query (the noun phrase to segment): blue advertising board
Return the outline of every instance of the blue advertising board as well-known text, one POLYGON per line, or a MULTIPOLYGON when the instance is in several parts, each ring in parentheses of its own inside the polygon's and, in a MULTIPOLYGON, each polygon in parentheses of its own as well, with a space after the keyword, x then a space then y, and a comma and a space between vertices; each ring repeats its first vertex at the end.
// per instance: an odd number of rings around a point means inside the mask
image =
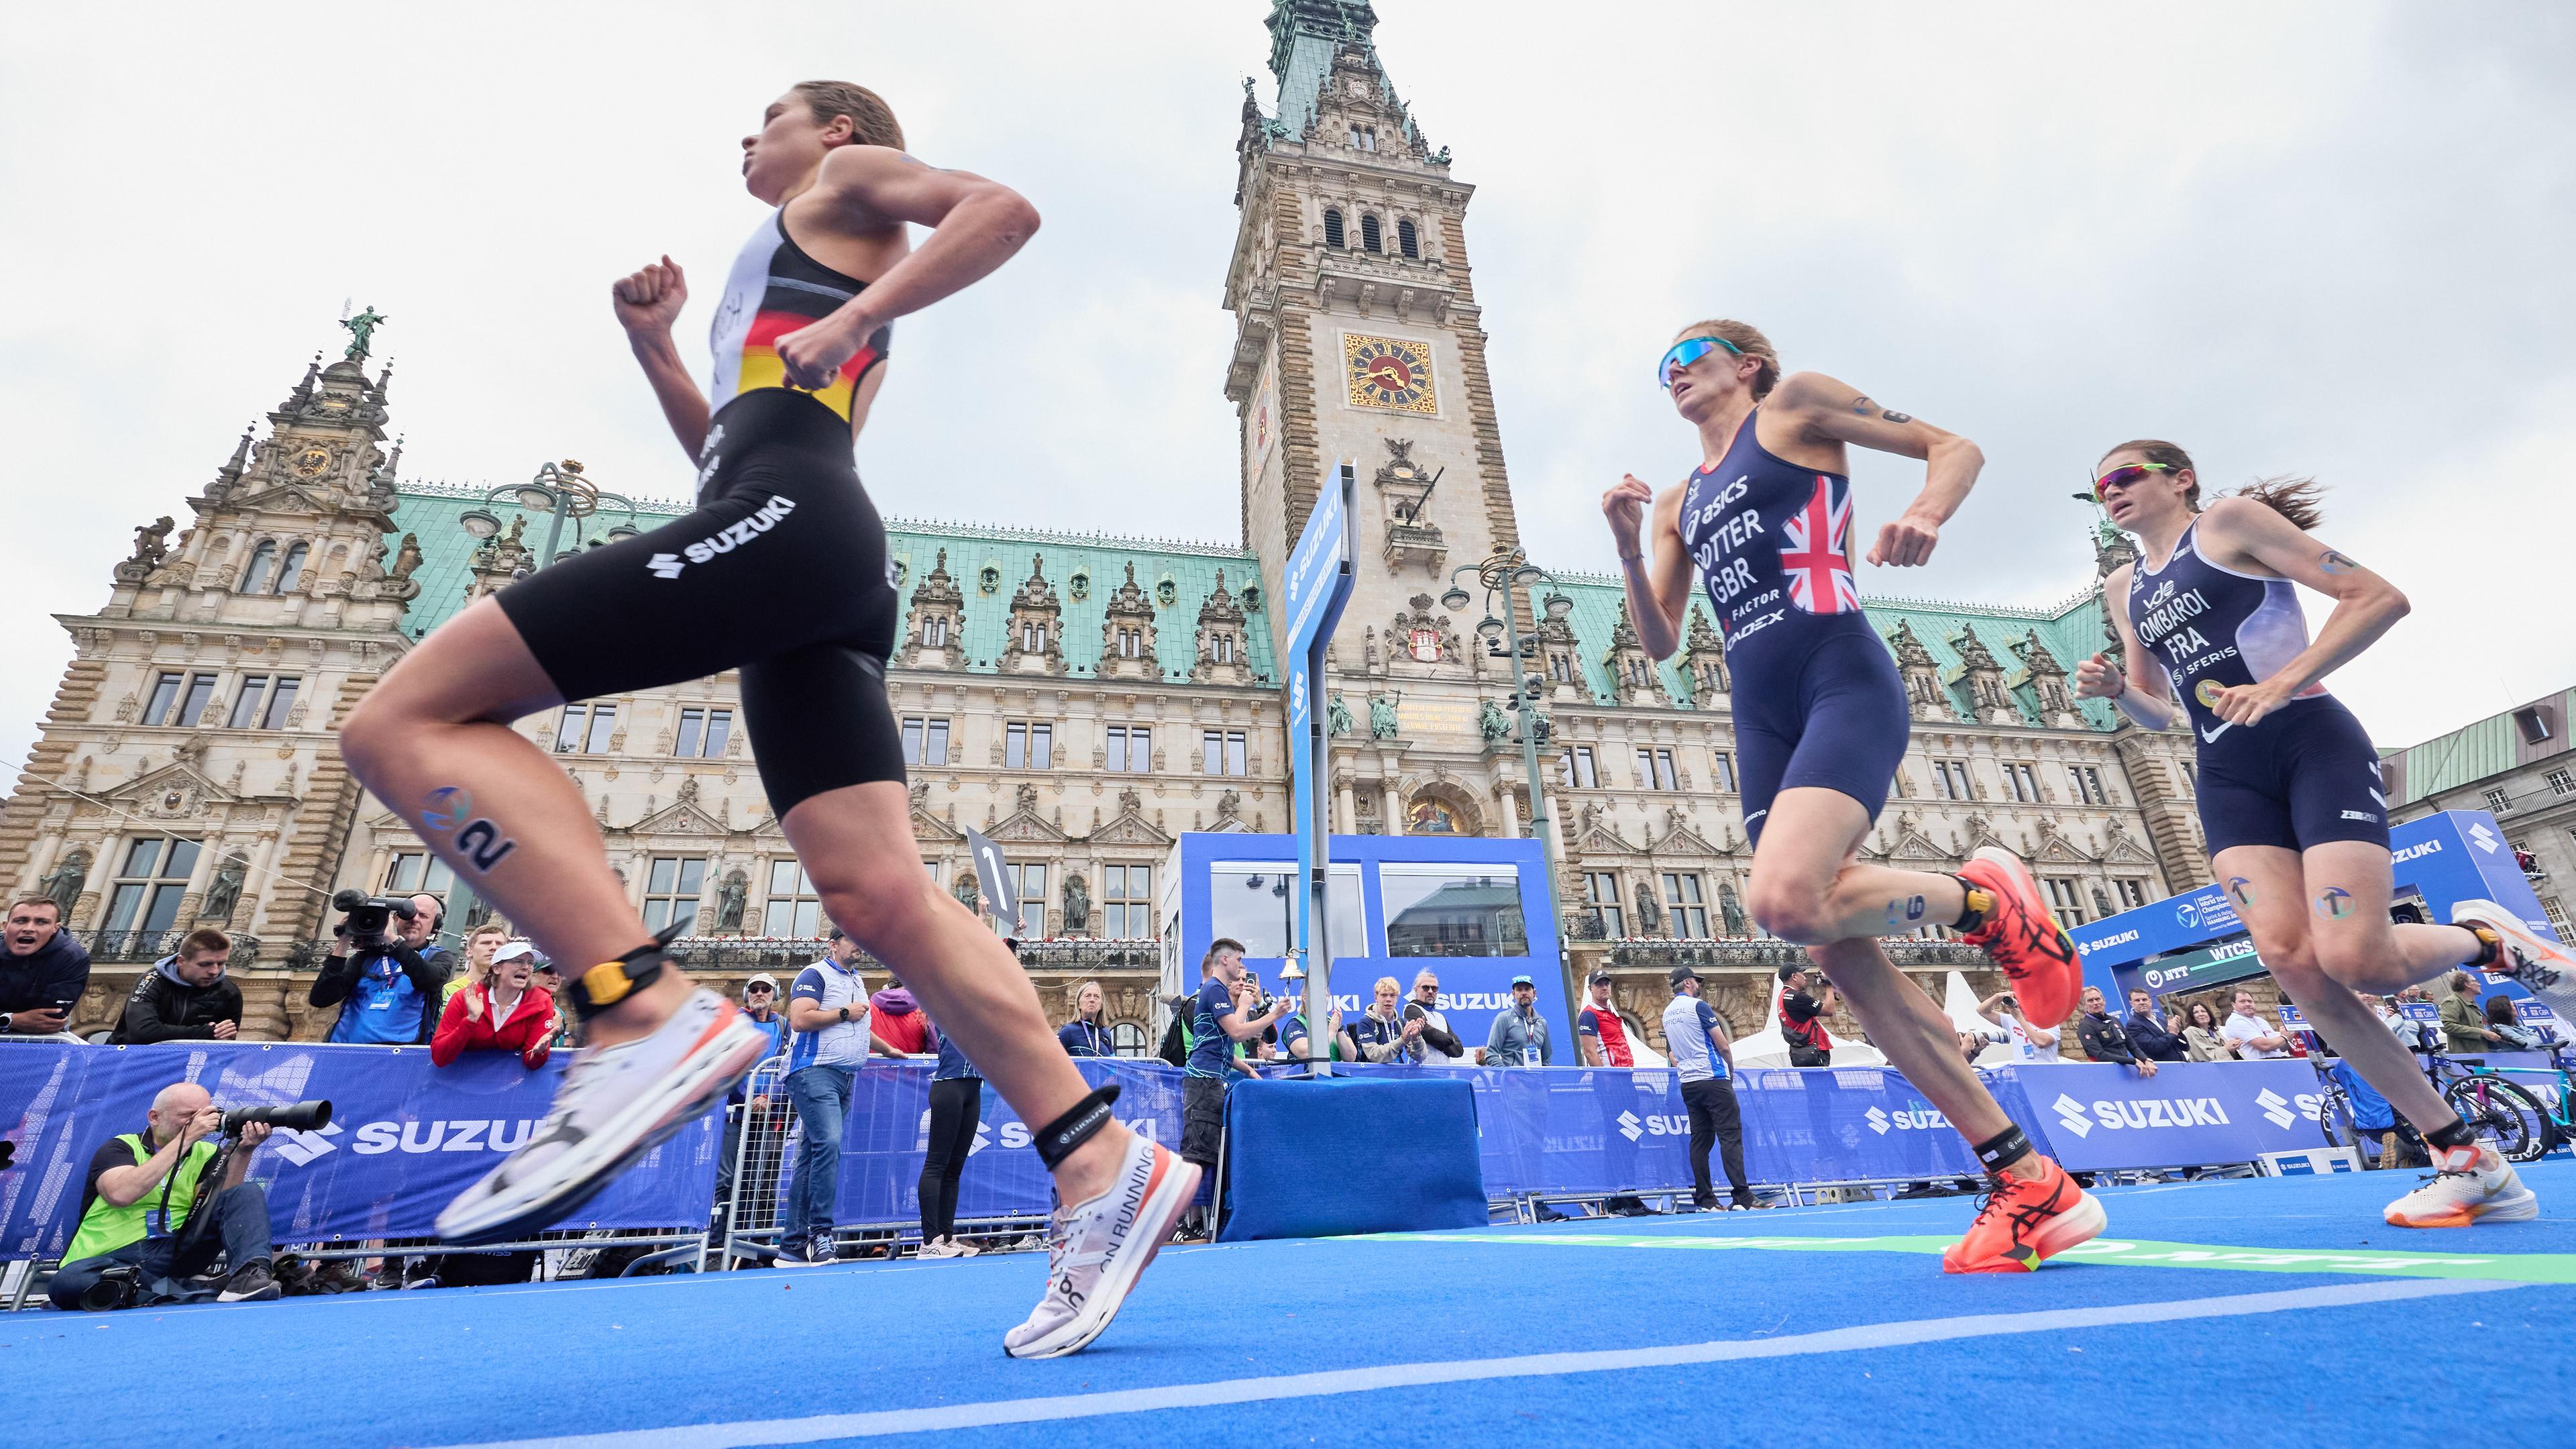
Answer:
MULTIPOLYGON (((1555 1063, 1576 1061, 1548 869, 1538 841, 1437 836, 1330 836, 1330 924, 1334 1006, 1350 1018, 1365 1008, 1375 979, 1392 975, 1407 994, 1418 970, 1435 970, 1449 1027, 1468 1048, 1484 1045, 1495 1014, 1509 1007, 1512 977, 1531 976, 1555 1063)), ((1168 991, 1190 990, 1210 940, 1226 936, 1246 945, 1246 965, 1273 993, 1291 941, 1299 892, 1292 871, 1302 854, 1298 839, 1282 834, 1191 832, 1181 835, 1173 860, 1178 882, 1178 949, 1167 956, 1180 975, 1165 981, 1168 991)))
MULTIPOLYGON (((2249 955, 2169 960, 2163 958, 2241 936, 2245 928, 2220 886, 2209 885, 2072 928, 2087 981, 2118 1002, 2134 987, 2161 994, 2260 974, 2260 964, 2249 955), (2158 983, 2178 970, 2182 975, 2168 984, 2158 983)), ((2446 922, 2456 902, 2481 898, 2502 906, 2547 940, 2558 939, 2493 816, 2485 811, 2446 811, 2391 827, 2393 889, 2397 898, 2420 897, 2431 921, 2446 922)), ((2502 977, 2488 976, 2488 985, 2518 999, 2528 994, 2502 977)))
POLYGON ((1349 520, 1356 487, 1356 464, 1344 459, 1327 471, 1312 511, 1284 567, 1282 587, 1288 621, 1288 737, 1290 754, 1292 822, 1296 843, 1297 887, 1292 889, 1297 949, 1311 962, 1310 1005, 1319 1005, 1329 977, 1332 946, 1326 941, 1319 950, 1319 929, 1329 935, 1330 911, 1317 918, 1330 853, 1328 772, 1321 767, 1326 751, 1323 701, 1316 696, 1325 688, 1324 654, 1356 582, 1349 520))

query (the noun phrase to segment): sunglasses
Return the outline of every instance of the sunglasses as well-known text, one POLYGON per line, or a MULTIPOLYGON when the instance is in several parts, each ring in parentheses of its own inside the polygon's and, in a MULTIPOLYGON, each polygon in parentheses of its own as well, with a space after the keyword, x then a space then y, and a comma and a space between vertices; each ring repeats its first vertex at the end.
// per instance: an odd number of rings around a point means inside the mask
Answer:
POLYGON ((1684 340, 1673 345, 1663 356, 1658 368, 1658 383, 1666 390, 1670 389, 1674 370, 1694 364, 1721 347, 1740 358, 1741 350, 1723 338, 1713 337, 1698 337, 1684 340))
POLYGON ((2157 472, 2173 473, 2181 471, 2181 466, 2161 463, 2137 463, 2118 467, 2102 475, 2094 481, 2093 490, 2096 500, 2105 498, 2109 489, 2128 487, 2157 472))

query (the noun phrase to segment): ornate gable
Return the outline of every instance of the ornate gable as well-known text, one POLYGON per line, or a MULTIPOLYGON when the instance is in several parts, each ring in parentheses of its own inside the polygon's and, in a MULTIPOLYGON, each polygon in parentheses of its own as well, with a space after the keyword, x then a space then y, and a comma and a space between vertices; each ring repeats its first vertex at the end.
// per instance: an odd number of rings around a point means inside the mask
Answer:
POLYGON ((1120 791, 1118 815, 1093 831, 1087 839, 1094 845, 1145 846, 1168 846, 1174 838, 1142 819, 1142 802, 1139 793, 1132 788, 1120 791))
POLYGON ((1043 576, 1043 555, 1032 555, 1032 572, 1013 597, 1005 647, 999 668, 1006 673, 1063 675, 1067 668, 1062 649, 1061 606, 1057 591, 1043 576))
POLYGON ((1102 679, 1120 678, 1158 680, 1163 676, 1157 653, 1157 631, 1153 598, 1136 582, 1134 561, 1126 563, 1124 582, 1105 598, 1101 651, 1096 673, 1102 679))
POLYGON ((1066 839, 1065 833, 1037 814, 1038 792, 1036 785, 1023 783, 1017 787, 1014 812, 984 829, 983 833, 990 839, 1007 844, 1060 844, 1066 839))
POLYGON ((1644 650, 1633 625, 1624 595, 1603 662, 1609 677, 1612 696, 1620 704, 1671 704, 1671 700, 1656 662, 1644 650))
POLYGON ((966 662, 962 636, 964 595, 947 568, 947 549, 938 549, 933 569, 921 579, 910 596, 908 634, 898 653, 901 664, 911 667, 962 668, 966 662))
POLYGON ((1884 858, 1932 862, 1948 862, 1955 858, 1953 852, 1936 844, 1921 829, 1918 819, 1910 812, 1900 812, 1896 817, 1894 834, 1884 858))
POLYGON ((1246 633, 1246 612, 1226 586, 1224 570, 1217 570, 1214 588, 1203 604, 1198 616, 1196 660, 1189 677, 1198 683, 1247 684, 1251 682, 1246 633))

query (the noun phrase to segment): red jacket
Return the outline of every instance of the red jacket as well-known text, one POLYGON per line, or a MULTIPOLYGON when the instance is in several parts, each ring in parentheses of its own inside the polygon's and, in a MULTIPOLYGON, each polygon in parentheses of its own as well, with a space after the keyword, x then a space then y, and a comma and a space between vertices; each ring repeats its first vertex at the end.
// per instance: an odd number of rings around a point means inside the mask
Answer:
POLYGON ((516 1052, 528 1069, 541 1066, 550 1054, 556 1015, 554 999, 546 992, 531 985, 519 998, 508 1021, 494 1028, 488 982, 468 985, 449 999, 430 1046, 434 1064, 444 1067, 467 1051, 504 1050, 516 1052), (469 998, 475 1002, 476 1014, 469 1019, 466 1011, 469 998))

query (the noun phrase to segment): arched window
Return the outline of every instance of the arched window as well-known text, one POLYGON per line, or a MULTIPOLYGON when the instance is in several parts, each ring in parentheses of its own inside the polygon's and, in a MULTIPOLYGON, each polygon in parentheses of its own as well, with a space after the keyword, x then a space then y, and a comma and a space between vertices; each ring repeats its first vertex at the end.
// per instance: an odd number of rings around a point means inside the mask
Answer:
POLYGON ((245 567, 237 593, 252 594, 262 592, 270 577, 276 563, 277 547, 273 540, 259 542, 245 567))
POLYGON ((273 592, 285 594, 298 588, 309 552, 308 544, 298 542, 289 547, 279 568, 273 592))
POLYGON ((1234 662, 1234 638, 1231 633, 1219 632, 1213 635, 1214 662, 1221 664, 1230 664, 1234 662))
POLYGON ((1338 249, 1346 245, 1342 213, 1337 209, 1328 208, 1324 213, 1324 231, 1326 246, 1338 249))
POLYGON ((1383 251, 1380 220, 1375 216, 1363 214, 1360 225, 1363 250, 1374 253, 1383 251))
POLYGON ((1399 220, 1397 226, 1398 248, 1402 256, 1408 259, 1420 259, 1419 244, 1417 229, 1411 220, 1399 220))
POLYGON ((1040 653, 1044 651, 1046 643, 1044 626, 1036 620, 1023 621, 1021 647, 1024 652, 1033 653, 1040 653))
POLYGON ((932 648, 946 648, 948 634, 948 619, 943 615, 933 615, 925 621, 925 646, 932 648))

